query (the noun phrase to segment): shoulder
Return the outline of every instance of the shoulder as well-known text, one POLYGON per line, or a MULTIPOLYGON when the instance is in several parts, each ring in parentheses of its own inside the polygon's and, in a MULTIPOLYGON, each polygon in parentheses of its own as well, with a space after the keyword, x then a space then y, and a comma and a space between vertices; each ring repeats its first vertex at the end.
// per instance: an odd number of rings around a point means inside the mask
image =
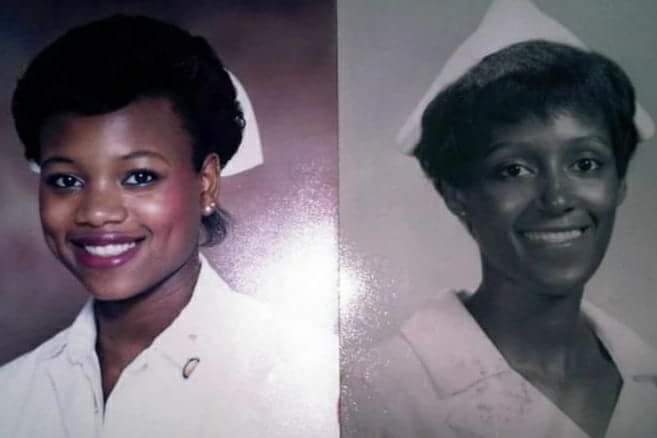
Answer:
POLYGON ((17 385, 17 382, 23 382, 25 377, 32 375, 42 362, 57 355, 62 351, 66 344, 67 333, 69 329, 68 328, 61 331, 38 346, 34 349, 14 359, 0 367, 0 386, 4 388, 17 385))
POLYGON ((398 390, 402 387, 406 389, 415 381, 425 374, 422 363, 411 345, 403 334, 397 333, 365 351, 358 352, 350 363, 345 365, 344 374, 346 379, 362 388, 367 387, 372 394, 378 394, 380 401, 387 394, 393 397, 399 397, 398 390))
POLYGON ((277 344, 273 352, 273 362, 269 379, 276 398, 281 405, 285 420, 300 427, 302 436, 333 437, 338 436, 339 364, 339 348, 337 336, 328 330, 322 330, 305 322, 279 318, 276 314, 273 318, 272 331, 275 335, 273 342, 277 344))
POLYGON ((405 388, 407 394, 409 386, 415 384, 422 386, 426 385, 427 367, 426 360, 436 363, 444 360, 449 356, 448 351, 439 351, 444 338, 451 338, 452 328, 448 319, 461 318, 460 312, 453 309, 461 304, 454 305, 451 301, 458 301, 454 293, 446 292, 425 303, 422 307, 414 312, 401 326, 398 331, 365 351, 360 352, 348 367, 348 372, 351 378, 358 380, 364 385, 372 387, 372 390, 382 394, 388 392, 395 396, 399 395, 398 389, 405 388), (426 357, 425 352, 434 352, 430 357, 426 357))
POLYGON ((401 334, 395 334, 377 345, 365 351, 355 352, 343 360, 341 402, 341 410, 342 432, 344 437, 374 436, 387 436, 394 432, 391 436, 414 436, 412 432, 406 431, 405 427, 418 422, 414 415, 418 411, 414 405, 435 397, 429 377, 421 362, 406 339, 401 334))
POLYGON ((648 375, 657 376, 657 350, 650 344, 631 329, 599 307, 585 300, 582 305, 582 311, 591 324, 597 335, 611 355, 623 375, 641 376, 648 375))
MULTIPOLYGON (((277 311, 267 303, 256 298, 236 292, 226 285, 214 271, 207 269, 202 272, 200 293, 192 313, 194 324, 201 324, 203 332, 213 340, 208 346, 214 359, 225 367, 228 361, 239 375, 239 380, 249 387, 243 391, 253 393, 250 408, 254 416, 271 419, 267 424, 280 424, 285 436, 319 436, 334 437, 337 433, 337 406, 339 382, 338 369, 338 338, 328 329, 323 330, 305 322, 299 321, 277 311)), ((278 436, 274 430, 269 435, 278 436)))
POLYGON ((40 393, 41 386, 46 376, 44 364, 50 359, 60 354, 64 347, 68 329, 65 329, 29 352, 24 354, 0 367, 0 405, 0 431, 4 431, 4 428, 10 427, 16 419, 21 418, 25 412, 23 408, 30 398, 30 394, 40 393))
MULTIPOLYGON (((272 424, 286 425, 281 436, 301 436, 334 437, 338 435, 339 358, 337 337, 328 330, 322 330, 305 322, 291 319, 277 313, 264 303, 256 302, 248 304, 253 314, 247 318, 251 321, 248 344, 250 350, 247 354, 251 357, 252 369, 263 385, 259 386, 260 396, 272 402, 275 406, 266 408, 265 416, 273 416, 272 424)), ((270 435, 277 436, 272 430, 270 435)))
POLYGON ((337 337, 329 330, 323 330, 292 318, 275 310, 271 305, 254 297, 237 292, 224 282, 216 271, 203 259, 203 266, 192 301, 185 312, 185 317, 191 321, 185 325, 200 326, 199 330, 214 340, 214 345, 220 344, 232 346, 235 354, 241 354, 249 356, 258 356, 258 360, 265 362, 287 363, 297 359, 306 358, 314 353, 333 354, 337 359, 337 337))
POLYGON ((462 305, 454 292, 445 292, 437 296, 416 312, 403 324, 398 332, 369 349, 351 355, 343 366, 342 409, 344 422, 343 431, 345 437, 368 436, 434 436, 430 431, 443 426, 449 392, 441 384, 442 379, 449 379, 451 365, 459 360, 449 351, 442 350, 446 340, 452 339, 449 319, 458 319, 463 317, 458 307, 462 305), (443 370, 445 375, 435 376, 435 370, 443 370))
POLYGON ((428 372, 427 366, 454 359, 454 353, 447 343, 451 343, 455 336, 462 336, 458 332, 463 320, 469 318, 457 293, 447 290, 428 301, 405 321, 396 333, 363 352, 349 365, 348 370, 353 377, 362 380, 363 384, 379 387, 381 392, 393 385, 402 384, 406 386, 428 372), (398 382, 401 376, 404 382, 398 382))

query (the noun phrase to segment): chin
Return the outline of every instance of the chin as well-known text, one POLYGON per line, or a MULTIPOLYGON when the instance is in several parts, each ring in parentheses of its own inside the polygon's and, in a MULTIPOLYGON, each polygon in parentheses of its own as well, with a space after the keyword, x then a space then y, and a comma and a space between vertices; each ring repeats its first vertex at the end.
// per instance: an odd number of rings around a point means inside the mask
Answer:
POLYGON ((89 294, 96 300, 105 302, 122 301, 132 298, 140 294, 140 292, 136 292, 135 289, 129 288, 112 286, 98 287, 94 285, 84 284, 89 294))
POLYGON ((584 272, 580 270, 573 270, 565 272, 562 270, 550 273, 542 272, 538 275, 534 275, 530 276, 531 282, 537 285, 537 289, 541 291, 541 295, 545 295, 555 297, 566 297, 581 293, 584 289, 591 276, 588 271, 584 272))
POLYGON ((141 282, 129 281, 126 275, 122 276, 112 276, 91 278, 86 276, 81 276, 77 275, 78 279, 86 289, 89 294, 95 299, 99 301, 121 301, 129 299, 139 295, 143 293, 149 289, 145 283, 141 282))

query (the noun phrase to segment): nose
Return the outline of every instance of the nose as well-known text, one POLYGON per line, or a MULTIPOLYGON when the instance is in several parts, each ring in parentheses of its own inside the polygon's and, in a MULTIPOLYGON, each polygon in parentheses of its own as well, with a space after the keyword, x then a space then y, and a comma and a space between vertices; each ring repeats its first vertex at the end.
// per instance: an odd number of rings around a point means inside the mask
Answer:
POLYGON ((101 227, 107 224, 114 223, 120 223, 127 218, 127 210, 119 189, 106 186, 87 186, 84 191, 76 212, 75 220, 80 225, 85 225, 95 227, 101 227))
POLYGON ((545 175, 542 181, 541 193, 539 202, 542 210, 547 213, 553 215, 561 215, 574 209, 574 199, 573 188, 567 176, 557 171, 553 171, 545 175))

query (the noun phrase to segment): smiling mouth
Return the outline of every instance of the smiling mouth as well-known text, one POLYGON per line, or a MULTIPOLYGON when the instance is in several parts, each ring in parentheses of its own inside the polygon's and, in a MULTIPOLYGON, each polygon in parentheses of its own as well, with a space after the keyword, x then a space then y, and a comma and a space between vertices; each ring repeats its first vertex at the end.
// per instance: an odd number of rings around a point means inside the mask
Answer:
POLYGON ((102 257, 115 257, 124 253, 128 251, 136 246, 136 242, 134 240, 133 242, 117 244, 97 245, 83 245, 84 250, 91 254, 95 256, 102 257))
POLYGON ((144 237, 138 237, 114 235, 108 233, 104 235, 92 235, 74 236, 71 240, 74 246, 74 254, 77 261, 80 265, 89 268, 97 269, 112 268, 122 265, 132 259, 137 253, 144 237))
POLYGON ((588 227, 558 231, 525 231, 521 233, 526 239, 532 242, 539 243, 557 244, 569 242, 577 239, 585 233, 588 227))

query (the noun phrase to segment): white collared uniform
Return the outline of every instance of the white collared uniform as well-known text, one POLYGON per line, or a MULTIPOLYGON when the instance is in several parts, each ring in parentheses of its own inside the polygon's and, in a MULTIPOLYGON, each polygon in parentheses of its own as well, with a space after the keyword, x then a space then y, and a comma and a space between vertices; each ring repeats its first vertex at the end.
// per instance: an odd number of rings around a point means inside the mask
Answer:
MULTIPOLYGON (((454 438, 587 438, 587 434, 526 379, 512 369, 466 309, 457 294, 449 292, 418 312, 403 325, 400 333, 368 352, 346 377, 343 438, 366 438, 377 437, 396 438, 419 437, 454 438)), ((657 352, 628 329, 589 303, 584 302, 582 309, 600 340, 609 352, 623 379, 623 385, 606 434, 606 438, 638 438, 657 437, 657 352)))
POLYGON ((172 324, 124 370, 105 405, 103 401, 99 364, 94 347, 96 336, 92 302, 87 303, 71 327, 61 332, 33 351, 0 368, 0 437, 14 438, 215 437, 337 437, 337 411, 338 375, 337 344, 334 336, 276 320, 266 306, 247 296, 233 292, 202 258, 202 268, 192 299, 172 324))

